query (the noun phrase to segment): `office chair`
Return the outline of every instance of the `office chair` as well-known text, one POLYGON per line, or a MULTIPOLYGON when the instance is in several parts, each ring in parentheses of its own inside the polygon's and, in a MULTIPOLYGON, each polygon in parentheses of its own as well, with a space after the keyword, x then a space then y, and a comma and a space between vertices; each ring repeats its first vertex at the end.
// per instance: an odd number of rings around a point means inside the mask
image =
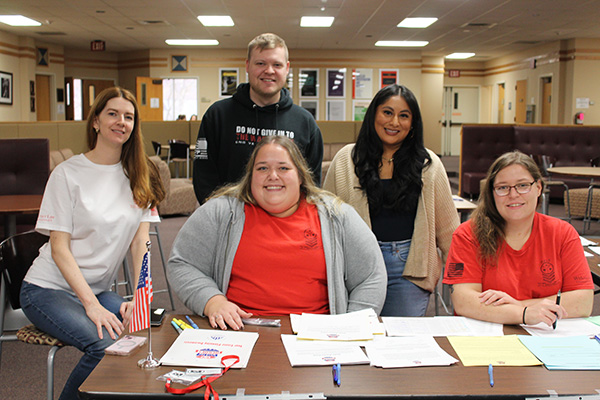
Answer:
POLYGON ((66 345, 57 339, 38 329, 33 325, 28 325, 19 329, 15 335, 8 335, 4 334, 5 312, 8 305, 7 300, 15 311, 21 307, 19 298, 22 281, 33 261, 39 255, 39 248, 48 241, 48 237, 34 231, 30 231, 11 236, 0 243, 0 357, 2 341, 19 340, 26 343, 47 345, 51 346, 47 359, 47 399, 52 400, 54 389, 54 360, 56 352, 66 345))
POLYGON ((568 185, 563 181, 553 179, 547 169, 552 167, 556 161, 556 158, 545 155, 531 155, 531 156, 538 166, 542 175, 542 179, 545 184, 545 188, 542 194, 542 213, 547 215, 549 208, 550 187, 555 186, 563 186, 565 190, 564 192, 565 204, 567 215, 566 220, 571 221, 571 214, 569 190, 568 185))
MULTIPOLYGON (((173 140, 169 140, 169 150, 167 158, 167 164, 170 164, 172 162, 177 163, 186 162, 186 176, 189 180, 190 145, 184 141, 172 139, 173 140)), ((179 178, 179 168, 176 164, 175 170, 176 178, 179 178)))

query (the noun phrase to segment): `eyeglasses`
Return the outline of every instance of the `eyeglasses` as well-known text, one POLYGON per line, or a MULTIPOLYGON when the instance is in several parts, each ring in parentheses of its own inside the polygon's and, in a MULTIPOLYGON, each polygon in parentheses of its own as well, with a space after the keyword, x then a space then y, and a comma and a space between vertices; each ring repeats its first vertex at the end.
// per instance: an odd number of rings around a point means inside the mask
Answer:
POLYGON ((494 187, 494 191, 496 195, 501 197, 509 195, 511 189, 514 188, 518 194, 526 194, 531 191, 532 185, 536 183, 535 179, 532 183, 520 183, 516 185, 508 186, 502 186, 494 187))

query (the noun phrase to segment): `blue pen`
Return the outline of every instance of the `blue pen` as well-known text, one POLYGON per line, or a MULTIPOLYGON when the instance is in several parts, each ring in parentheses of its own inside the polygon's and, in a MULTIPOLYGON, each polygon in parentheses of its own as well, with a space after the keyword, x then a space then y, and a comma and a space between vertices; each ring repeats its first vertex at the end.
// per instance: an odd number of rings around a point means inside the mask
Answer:
POLYGON ((600 334, 596 334, 595 336, 594 334, 594 338, 600 343, 600 334))
POLYGON ((190 316, 187 315, 185 316, 188 321, 193 328, 195 329, 199 329, 198 325, 192 320, 190 316))
POLYGON ((493 387, 494 387, 493 369, 493 368, 492 364, 489 364, 488 371, 490 386, 493 387))
POLYGON ((339 387, 340 385, 341 387, 341 366, 339 363, 332 366, 333 378, 334 384, 339 387))
POLYGON ((172 320, 171 323, 172 326, 174 327, 178 334, 181 334, 182 333, 182 329, 180 327, 176 322, 172 320))

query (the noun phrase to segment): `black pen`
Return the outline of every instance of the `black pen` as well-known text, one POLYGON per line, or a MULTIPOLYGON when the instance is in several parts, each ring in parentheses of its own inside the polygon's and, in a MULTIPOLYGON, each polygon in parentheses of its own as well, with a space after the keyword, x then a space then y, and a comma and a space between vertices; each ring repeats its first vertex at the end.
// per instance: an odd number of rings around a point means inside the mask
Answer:
MULTIPOLYGON (((556 305, 560 305, 561 297, 561 290, 559 290, 557 294, 556 301, 556 305)), ((554 322, 553 323, 553 329, 556 329, 557 322, 558 318, 558 314, 554 322)))

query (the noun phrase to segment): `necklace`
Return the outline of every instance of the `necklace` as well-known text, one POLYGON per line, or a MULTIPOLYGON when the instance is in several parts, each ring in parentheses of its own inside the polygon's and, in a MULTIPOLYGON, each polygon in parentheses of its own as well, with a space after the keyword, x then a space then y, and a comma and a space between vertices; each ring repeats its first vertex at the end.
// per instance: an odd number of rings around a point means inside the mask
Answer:
POLYGON ((391 164, 392 163, 394 159, 393 157, 389 159, 386 158, 382 156, 382 158, 383 160, 388 162, 388 164, 391 164))

